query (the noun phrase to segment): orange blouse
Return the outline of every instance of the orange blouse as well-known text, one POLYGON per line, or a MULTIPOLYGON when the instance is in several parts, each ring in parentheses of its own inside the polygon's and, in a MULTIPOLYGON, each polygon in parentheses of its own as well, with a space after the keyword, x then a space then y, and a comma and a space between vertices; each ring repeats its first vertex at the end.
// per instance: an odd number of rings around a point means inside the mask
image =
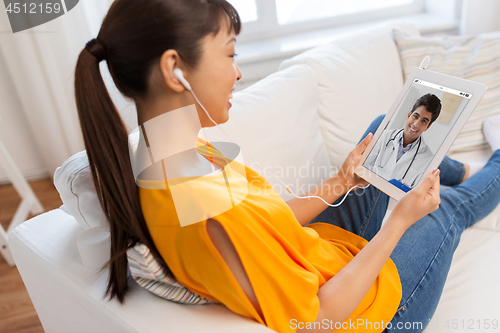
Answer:
MULTIPOLYGON (((240 258, 262 310, 263 319, 246 296, 207 234, 206 219, 199 222, 181 226, 172 195, 168 185, 176 184, 177 179, 165 181, 166 189, 150 189, 140 186, 139 191, 142 210, 150 233, 160 253, 179 282, 203 297, 222 303, 234 312, 255 320, 278 332, 293 332, 316 319, 319 307, 318 291, 321 286, 343 268, 367 243, 365 239, 338 227, 325 223, 315 223, 303 228, 289 207, 264 177, 251 168, 240 164, 247 175, 235 172, 230 166, 225 168, 226 182, 220 174, 200 177, 181 178, 193 192, 192 196, 186 194, 188 202, 195 210, 197 193, 209 194, 213 201, 228 196, 228 183, 243 186, 249 190, 243 200, 224 212, 211 217, 222 225, 232 242, 240 258)), ((370 290, 346 322, 356 322, 361 319, 372 324, 373 330, 362 328, 363 332, 380 332, 384 329, 378 323, 390 321, 396 312, 402 295, 401 285, 397 268, 389 258, 370 290)), ((197 146, 199 154, 218 163, 224 156, 205 140, 198 138, 197 146)))

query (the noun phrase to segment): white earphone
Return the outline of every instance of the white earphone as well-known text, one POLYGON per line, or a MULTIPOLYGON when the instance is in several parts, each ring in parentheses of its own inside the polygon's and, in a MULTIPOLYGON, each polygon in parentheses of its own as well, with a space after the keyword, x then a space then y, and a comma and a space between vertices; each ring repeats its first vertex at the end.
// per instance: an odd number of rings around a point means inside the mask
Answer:
POLYGON ((188 81, 184 78, 182 69, 178 68, 177 68, 173 70, 174 77, 175 77, 183 84, 186 89, 190 91, 192 90, 190 85, 188 81))
MULTIPOLYGON (((188 81, 184 77, 182 69, 176 68, 173 72, 174 76, 180 81, 187 90, 191 92, 196 101, 205 112, 209 118, 226 136, 230 138, 232 142, 236 144, 232 138, 212 119, 207 111, 199 101, 193 91, 188 81)), ((353 189, 358 188, 367 188, 370 184, 364 187, 357 185, 351 188, 345 195, 341 202, 335 205, 331 204, 327 202, 322 198, 318 196, 307 196, 299 197, 294 193, 278 178, 271 172, 257 168, 253 168, 263 172, 266 174, 270 175, 277 180, 282 183, 289 193, 300 199, 314 198, 318 198, 322 201, 329 206, 333 207, 337 207, 341 205, 347 197, 347 196, 353 189)), ((241 150, 247 154, 255 162, 254 158, 240 146, 241 150)), ((206 128, 205 129, 207 130, 213 135, 221 140, 225 140, 212 133, 206 128)))

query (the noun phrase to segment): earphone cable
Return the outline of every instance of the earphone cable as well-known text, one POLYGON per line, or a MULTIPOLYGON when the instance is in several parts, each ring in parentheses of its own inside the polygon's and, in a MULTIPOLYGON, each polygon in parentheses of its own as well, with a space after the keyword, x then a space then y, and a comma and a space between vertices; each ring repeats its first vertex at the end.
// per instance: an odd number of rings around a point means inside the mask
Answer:
MULTIPOLYGON (((321 200, 329 206, 333 207, 337 207, 341 205, 347 197, 352 190, 356 188, 361 188, 365 189, 371 185, 369 184, 363 187, 363 186, 356 185, 348 190, 348 191, 344 196, 340 203, 336 204, 337 205, 330 204, 322 198, 318 196, 298 196, 289 189, 287 185, 278 178, 271 172, 266 171, 268 170, 263 170, 259 168, 255 168, 265 173, 269 173, 271 177, 277 180, 282 183, 286 190, 291 194, 297 198, 302 199, 313 198, 317 198, 321 200)), ((211 117, 207 111, 197 98, 192 89, 187 89, 192 94, 196 101, 205 112, 209 119, 229 138, 232 142, 236 144, 232 137, 227 134, 211 117)), ((251 158, 254 163, 256 163, 255 159, 247 152, 240 146, 241 150, 247 154, 251 158)), ((225 141, 225 140, 216 135, 206 128, 209 133, 221 140, 225 141)))

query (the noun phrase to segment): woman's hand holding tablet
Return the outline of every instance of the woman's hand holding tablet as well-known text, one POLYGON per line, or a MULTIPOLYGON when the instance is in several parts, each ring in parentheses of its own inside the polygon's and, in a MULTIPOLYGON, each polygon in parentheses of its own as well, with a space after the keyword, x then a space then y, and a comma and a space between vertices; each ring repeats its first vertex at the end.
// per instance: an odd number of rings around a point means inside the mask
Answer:
POLYGON ((432 170, 437 168, 472 112, 475 108, 486 90, 486 85, 422 69, 416 68, 411 74, 392 106, 363 153, 355 169, 354 173, 398 201, 408 192, 418 186, 432 170))

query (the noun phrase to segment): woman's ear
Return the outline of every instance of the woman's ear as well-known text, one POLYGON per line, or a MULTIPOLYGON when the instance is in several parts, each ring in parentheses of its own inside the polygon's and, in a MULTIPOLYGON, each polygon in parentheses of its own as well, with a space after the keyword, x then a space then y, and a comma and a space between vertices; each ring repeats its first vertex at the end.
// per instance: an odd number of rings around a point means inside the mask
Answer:
POLYGON ((178 67, 184 70, 181 66, 179 66, 181 62, 180 57, 176 50, 170 49, 163 53, 160 59, 160 70, 162 78, 164 84, 172 90, 176 92, 181 92, 185 90, 184 85, 175 77, 173 73, 174 69, 178 67))

